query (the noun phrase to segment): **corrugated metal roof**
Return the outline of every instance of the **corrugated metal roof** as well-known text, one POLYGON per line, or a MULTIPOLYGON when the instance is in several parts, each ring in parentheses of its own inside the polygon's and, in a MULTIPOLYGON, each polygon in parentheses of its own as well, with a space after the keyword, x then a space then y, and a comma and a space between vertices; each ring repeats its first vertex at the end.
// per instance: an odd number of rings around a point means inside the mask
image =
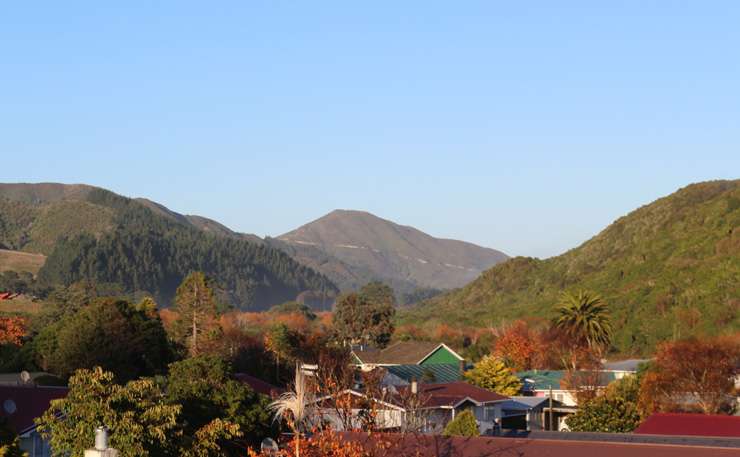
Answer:
POLYGON ((740 417, 734 416, 676 413, 660 413, 652 415, 636 429, 634 433, 643 434, 685 436, 728 437, 740 438, 740 417))
POLYGON ((419 365, 411 365, 405 364, 385 367, 390 373, 407 382, 411 382, 412 379, 429 384, 454 382, 462 379, 459 365, 455 364, 432 364, 423 366, 419 365))

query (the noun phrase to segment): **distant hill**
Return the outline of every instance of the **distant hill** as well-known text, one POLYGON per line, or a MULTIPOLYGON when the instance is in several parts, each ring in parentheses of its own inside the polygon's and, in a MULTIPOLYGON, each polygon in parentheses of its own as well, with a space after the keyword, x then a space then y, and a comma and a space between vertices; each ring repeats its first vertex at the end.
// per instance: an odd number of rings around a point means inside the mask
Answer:
POLYGON ((601 294, 610 306, 616 331, 615 345, 620 351, 638 353, 653 348, 656 342, 676 337, 723 332, 737 332, 740 328, 740 180, 693 184, 632 212, 616 221, 599 234, 576 249, 546 260, 518 257, 491 268, 469 285, 425 302, 401 315, 401 322, 429 325, 442 322, 484 326, 501 320, 530 316, 551 317, 553 306, 562 291, 584 288, 601 294))
POLYGON ((412 227, 403 226, 362 211, 336 210, 312 222, 267 242, 284 250, 300 262, 323 273, 344 290, 355 289, 372 280, 380 280, 389 284, 399 292, 406 293, 422 288, 447 289, 462 286, 476 277, 484 270, 508 258, 502 252, 461 241, 435 238, 412 227))
POLYGON ((42 254, 49 257, 38 272, 39 279, 49 284, 67 284, 82 280, 114 286, 127 293, 144 292, 154 294, 163 304, 170 301, 178 284, 190 271, 201 270, 218 281, 220 298, 243 309, 258 310, 301 296, 311 296, 317 306, 326 306, 338 290, 327 278, 296 262, 283 252, 269 246, 253 235, 239 234, 212 220, 197 216, 183 216, 149 200, 125 198, 106 190, 84 185, 45 184, 0 184, 0 249, 42 254))

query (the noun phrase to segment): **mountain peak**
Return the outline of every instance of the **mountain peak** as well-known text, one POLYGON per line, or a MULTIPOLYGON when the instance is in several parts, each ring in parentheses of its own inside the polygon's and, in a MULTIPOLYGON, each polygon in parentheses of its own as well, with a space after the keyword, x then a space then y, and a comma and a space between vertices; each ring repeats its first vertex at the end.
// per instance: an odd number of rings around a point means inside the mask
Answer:
POLYGON ((344 288, 354 288, 361 283, 371 280, 381 280, 405 291, 417 288, 435 288, 440 289, 458 287, 473 279, 485 269, 507 258, 504 253, 465 242, 436 238, 410 226, 404 226, 362 210, 337 209, 276 239, 284 243, 294 256, 308 265, 323 272, 344 288))

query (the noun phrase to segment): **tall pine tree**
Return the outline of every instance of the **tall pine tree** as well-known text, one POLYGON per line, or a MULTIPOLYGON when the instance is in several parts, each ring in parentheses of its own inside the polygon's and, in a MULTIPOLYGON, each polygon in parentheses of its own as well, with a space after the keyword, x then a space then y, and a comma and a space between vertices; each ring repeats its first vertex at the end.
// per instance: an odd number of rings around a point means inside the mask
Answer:
POLYGON ((216 303, 213 292, 204 273, 200 272, 191 272, 177 289, 175 299, 175 309, 179 316, 178 322, 188 342, 190 355, 194 357, 200 353, 198 337, 213 323, 216 316, 216 303))

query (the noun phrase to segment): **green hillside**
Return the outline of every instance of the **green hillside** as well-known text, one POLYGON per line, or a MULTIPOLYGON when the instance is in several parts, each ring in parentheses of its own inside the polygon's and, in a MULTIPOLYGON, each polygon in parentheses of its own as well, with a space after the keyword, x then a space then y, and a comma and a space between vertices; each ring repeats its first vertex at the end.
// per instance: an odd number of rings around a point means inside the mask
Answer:
POLYGON ((122 197, 106 190, 85 186, 2 184, 0 188, 0 248, 49 255, 38 274, 39 281, 44 285, 69 284, 79 281, 89 281, 126 293, 146 292, 154 295, 163 304, 169 303, 182 278, 195 269, 203 271, 215 280, 222 300, 242 309, 261 310, 275 304, 294 299, 304 291, 313 291, 315 296, 326 297, 328 302, 337 292, 336 287, 325 277, 291 259, 288 255, 263 243, 252 243, 248 235, 219 233, 215 222, 194 216, 180 216, 160 206, 156 209, 140 201, 122 197))
POLYGON ((552 308, 562 290, 585 288, 601 294, 609 304, 616 331, 615 346, 618 351, 638 353, 650 350, 656 342, 674 337, 740 331, 740 180, 707 182, 688 186, 671 195, 640 208, 616 221, 599 234, 576 249, 546 260, 518 257, 493 267, 467 286, 435 298, 401 314, 401 322, 433 325, 444 321, 482 327, 501 320, 530 316, 551 317, 552 308))

